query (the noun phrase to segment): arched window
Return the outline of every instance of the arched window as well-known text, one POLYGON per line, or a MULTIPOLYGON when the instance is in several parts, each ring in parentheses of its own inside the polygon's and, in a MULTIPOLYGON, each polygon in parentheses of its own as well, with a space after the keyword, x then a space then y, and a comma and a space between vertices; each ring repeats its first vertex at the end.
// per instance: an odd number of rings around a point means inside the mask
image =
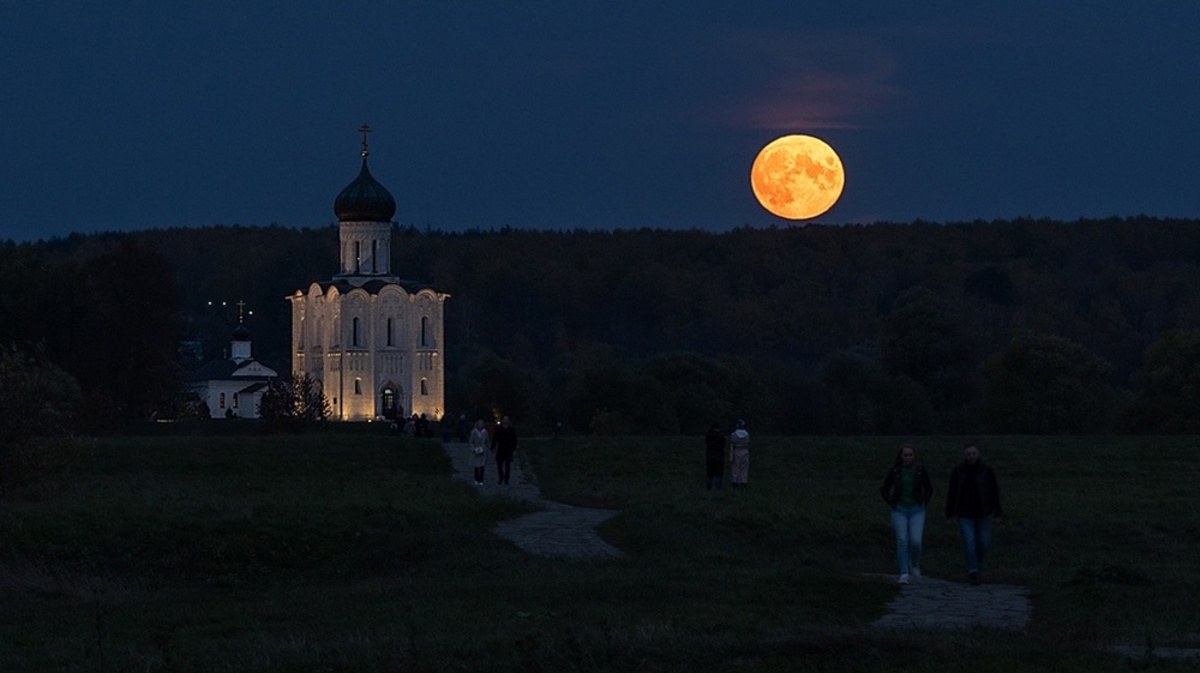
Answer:
POLYGON ((353 258, 354 268, 354 273, 359 273, 361 266, 361 244, 358 240, 353 243, 354 259, 353 258))
POLYGON ((226 396, 223 392, 219 394, 219 408, 225 408, 226 404, 226 396))
POLYGON ((361 378, 356 378, 354 384, 354 392, 357 396, 362 394, 362 390, 361 386, 362 380, 361 378))
POLYGON ((421 395, 428 395, 427 379, 422 378, 420 382, 420 389, 421 395))
POLYGON ((422 316, 421 321, 421 325, 420 342, 421 346, 429 346, 428 329, 428 317, 422 316))
POLYGON ((354 317, 352 323, 352 346, 360 346, 360 320, 358 317, 354 317))
POLYGON ((372 240, 371 245, 371 265, 372 273, 378 273, 377 267, 378 267, 376 260, 377 260, 378 248, 378 240, 372 240))
POLYGON ((233 393, 232 398, 232 408, 237 409, 239 406, 239 393, 233 393))
POLYGON ((386 321, 386 342, 387 346, 394 346, 394 335, 393 318, 389 317, 386 321))

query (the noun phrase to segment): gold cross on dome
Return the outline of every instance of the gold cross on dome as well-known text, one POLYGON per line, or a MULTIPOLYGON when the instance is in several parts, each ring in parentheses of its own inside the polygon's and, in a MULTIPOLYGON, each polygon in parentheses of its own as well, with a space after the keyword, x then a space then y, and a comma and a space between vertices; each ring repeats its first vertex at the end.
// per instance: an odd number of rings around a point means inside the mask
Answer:
POLYGON ((242 300, 238 300, 240 301, 236 303, 239 309, 239 325, 243 322, 245 302, 242 300))
POLYGON ((367 136, 371 131, 371 128, 365 122, 359 129, 363 136, 361 156, 365 158, 369 155, 367 136))

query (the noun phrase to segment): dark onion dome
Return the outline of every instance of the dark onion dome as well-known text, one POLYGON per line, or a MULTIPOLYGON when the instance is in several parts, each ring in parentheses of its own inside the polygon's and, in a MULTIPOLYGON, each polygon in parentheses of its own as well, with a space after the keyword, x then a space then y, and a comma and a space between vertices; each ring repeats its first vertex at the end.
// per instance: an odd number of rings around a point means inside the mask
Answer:
POLYGON ((233 339, 237 341, 250 341, 250 332, 244 324, 239 324, 235 329, 233 333, 233 339))
POLYGON ((357 178, 343 189, 335 200, 334 211, 339 221, 348 222, 390 222, 396 210, 394 199, 387 189, 372 177, 368 169, 366 157, 364 157, 361 170, 357 178))

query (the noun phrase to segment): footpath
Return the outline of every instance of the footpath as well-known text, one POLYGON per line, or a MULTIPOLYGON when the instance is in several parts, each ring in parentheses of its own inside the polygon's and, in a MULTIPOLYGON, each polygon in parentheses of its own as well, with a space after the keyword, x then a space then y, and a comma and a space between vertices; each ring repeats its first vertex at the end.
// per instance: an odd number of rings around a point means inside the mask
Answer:
POLYGON ((542 556, 578 559, 595 558, 624 558, 624 552, 602 540, 596 529, 599 524, 617 515, 620 511, 570 506, 542 498, 534 475, 519 450, 512 466, 508 485, 496 484, 497 471, 492 455, 488 455, 484 485, 474 486, 471 449, 467 443, 443 443, 444 447, 450 457, 455 477, 473 485, 482 495, 493 497, 505 497, 539 506, 544 510, 501 522, 491 529, 499 536, 510 541, 527 552, 542 556))
MULTIPOLYGON (((452 463, 455 478, 470 484, 484 496, 509 498, 539 506, 542 510, 498 523, 492 531, 530 553, 542 556, 578 559, 624 557, 624 552, 601 539, 596 529, 598 525, 616 515, 619 511, 570 506, 542 498, 535 476, 519 450, 513 465, 508 486, 496 484, 496 467, 489 453, 484 485, 475 487, 471 465, 471 451, 468 444, 446 442, 444 447, 452 463)), ((1024 632, 1032 613, 1028 592, 1024 587, 1001 584, 985 584, 978 586, 927 577, 904 586, 887 607, 887 614, 875 622, 877 626, 889 628, 964 628, 977 625, 1024 632)), ((886 581, 894 581, 894 576, 887 576, 886 581)))
MULTIPOLYGON (((876 626, 891 628, 965 628, 980 626, 1023 632, 1031 619, 1032 607, 1027 588, 1015 585, 985 583, 978 586, 929 577, 924 577, 901 587, 898 595, 887 605, 887 613, 875 622, 876 626)), ((888 575, 888 581, 895 582, 895 576, 888 575)))

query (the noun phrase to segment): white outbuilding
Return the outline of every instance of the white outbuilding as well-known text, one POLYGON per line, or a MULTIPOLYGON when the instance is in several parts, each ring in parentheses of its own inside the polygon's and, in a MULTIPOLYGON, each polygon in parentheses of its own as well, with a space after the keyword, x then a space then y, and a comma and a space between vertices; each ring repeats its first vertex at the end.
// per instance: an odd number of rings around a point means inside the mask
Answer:
POLYGON ((277 371, 252 357, 250 332, 240 321, 233 333, 230 349, 230 357, 211 361, 187 376, 188 389, 206 403, 210 414, 214 418, 257 418, 259 405, 262 395, 270 381, 278 377, 277 371))

